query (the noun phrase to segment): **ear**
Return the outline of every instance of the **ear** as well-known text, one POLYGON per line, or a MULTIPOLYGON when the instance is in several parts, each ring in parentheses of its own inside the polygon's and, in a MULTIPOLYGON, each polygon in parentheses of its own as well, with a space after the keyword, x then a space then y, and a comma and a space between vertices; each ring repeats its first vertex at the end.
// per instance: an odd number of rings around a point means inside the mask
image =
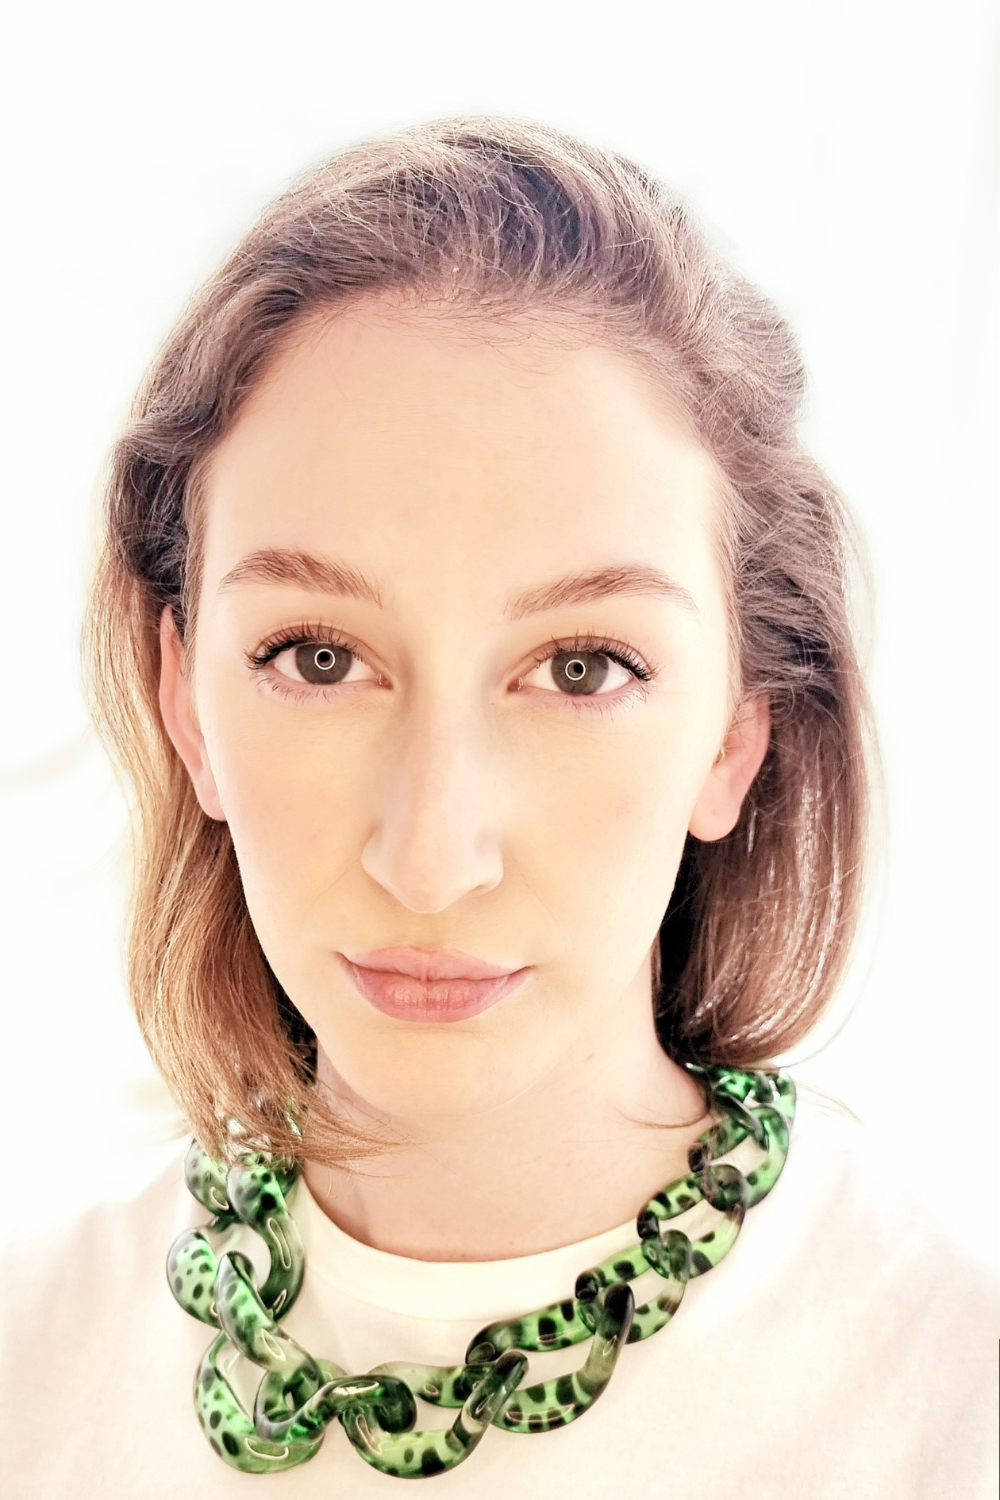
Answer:
POLYGON ((698 839, 709 842, 723 838, 736 826, 744 799, 761 766, 769 745, 771 723, 768 699, 762 695, 746 699, 733 719, 723 745, 698 798, 689 825, 689 832, 698 839))
POLYGON ((215 780, 209 765, 204 740, 195 715, 189 684, 184 672, 184 649, 169 605, 162 612, 160 623, 161 664, 159 690, 159 706, 167 733, 188 772, 199 804, 208 816, 218 821, 226 821, 215 780))

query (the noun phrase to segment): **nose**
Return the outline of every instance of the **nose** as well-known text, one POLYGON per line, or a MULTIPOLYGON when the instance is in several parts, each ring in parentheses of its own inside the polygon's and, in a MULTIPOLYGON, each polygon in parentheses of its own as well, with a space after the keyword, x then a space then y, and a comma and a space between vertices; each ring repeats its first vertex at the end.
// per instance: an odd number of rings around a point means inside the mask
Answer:
POLYGON ((420 723, 409 722, 383 781, 378 823, 362 852, 361 865, 368 875, 411 912, 429 915, 440 913, 465 898, 486 893, 496 888, 504 876, 497 799, 482 729, 456 713, 426 712, 420 723))

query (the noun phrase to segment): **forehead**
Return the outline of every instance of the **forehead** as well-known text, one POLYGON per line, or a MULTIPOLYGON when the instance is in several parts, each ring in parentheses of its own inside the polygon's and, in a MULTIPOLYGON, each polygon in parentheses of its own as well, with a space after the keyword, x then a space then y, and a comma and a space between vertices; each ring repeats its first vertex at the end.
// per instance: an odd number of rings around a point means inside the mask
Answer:
POLYGON ((443 576, 487 593, 551 573, 553 566, 582 569, 625 561, 706 568, 721 487, 717 466, 663 392, 635 363, 609 347, 506 326, 454 324, 439 316, 365 307, 304 327, 283 350, 213 455, 205 479, 205 581, 220 577, 248 552, 266 547, 325 552, 388 578, 443 576))

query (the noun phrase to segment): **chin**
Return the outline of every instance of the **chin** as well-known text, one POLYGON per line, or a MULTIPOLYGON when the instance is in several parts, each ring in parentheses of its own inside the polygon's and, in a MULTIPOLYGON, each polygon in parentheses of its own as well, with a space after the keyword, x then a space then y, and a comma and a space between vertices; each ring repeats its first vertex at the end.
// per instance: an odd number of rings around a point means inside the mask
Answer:
POLYGON ((487 1038, 453 1026, 421 1027, 419 1035, 384 1034, 368 1038, 369 1044, 345 1047, 343 1036, 332 1038, 328 1049, 319 1037, 327 1065, 337 1080, 346 1085, 362 1106, 388 1118, 419 1120, 434 1117, 466 1117, 499 1109, 522 1094, 545 1071, 536 1048, 518 1048, 520 1055, 510 1056, 494 1037, 487 1038))

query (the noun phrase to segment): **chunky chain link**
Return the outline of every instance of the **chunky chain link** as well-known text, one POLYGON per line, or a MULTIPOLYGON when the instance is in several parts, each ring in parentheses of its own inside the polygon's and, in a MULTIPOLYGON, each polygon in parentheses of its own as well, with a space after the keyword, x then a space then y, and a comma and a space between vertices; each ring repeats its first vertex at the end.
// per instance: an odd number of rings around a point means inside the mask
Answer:
POLYGON ((702 1078, 721 1117, 689 1151, 689 1173, 653 1196, 637 1215, 637 1244, 580 1273, 571 1297, 523 1315, 489 1324, 470 1341, 463 1364, 447 1367, 393 1362, 354 1376, 323 1359, 315 1359, 279 1326, 303 1286, 304 1258, 300 1236, 286 1203, 300 1164, 245 1156, 228 1169, 192 1141, 185 1162, 185 1180, 195 1199, 213 1215, 210 1225, 182 1233, 168 1252, 167 1273, 173 1296, 187 1313, 219 1330, 202 1359, 195 1383, 195 1410, 206 1437, 222 1459, 242 1472, 265 1473, 291 1468, 314 1456, 330 1423, 338 1419, 358 1453, 381 1472, 398 1477, 428 1477, 455 1467, 477 1446, 490 1424, 509 1432, 535 1433, 566 1425, 583 1415, 605 1390, 624 1346, 657 1333, 676 1314, 688 1282, 718 1264, 736 1242, 746 1211, 766 1196, 783 1170, 795 1108, 795 1084, 782 1073, 691 1066, 690 1071, 702 1078), (528 1353, 561 1349, 590 1340, 586 1361, 575 1372, 524 1387, 528 1353), (270 1271, 260 1286, 250 1259, 234 1250, 217 1257, 211 1240, 240 1223, 253 1229, 270 1251, 270 1271), (240 1353, 264 1371, 251 1415, 231 1387, 226 1373, 240 1353), (712 1229, 696 1238, 664 1226, 703 1200, 720 1215, 712 1229), (416 1398, 459 1413, 449 1428, 415 1431, 416 1398), (750 1137, 762 1148, 762 1161, 747 1174, 720 1159, 750 1137), (636 1308, 630 1282, 651 1269, 664 1281, 659 1294, 636 1308))

